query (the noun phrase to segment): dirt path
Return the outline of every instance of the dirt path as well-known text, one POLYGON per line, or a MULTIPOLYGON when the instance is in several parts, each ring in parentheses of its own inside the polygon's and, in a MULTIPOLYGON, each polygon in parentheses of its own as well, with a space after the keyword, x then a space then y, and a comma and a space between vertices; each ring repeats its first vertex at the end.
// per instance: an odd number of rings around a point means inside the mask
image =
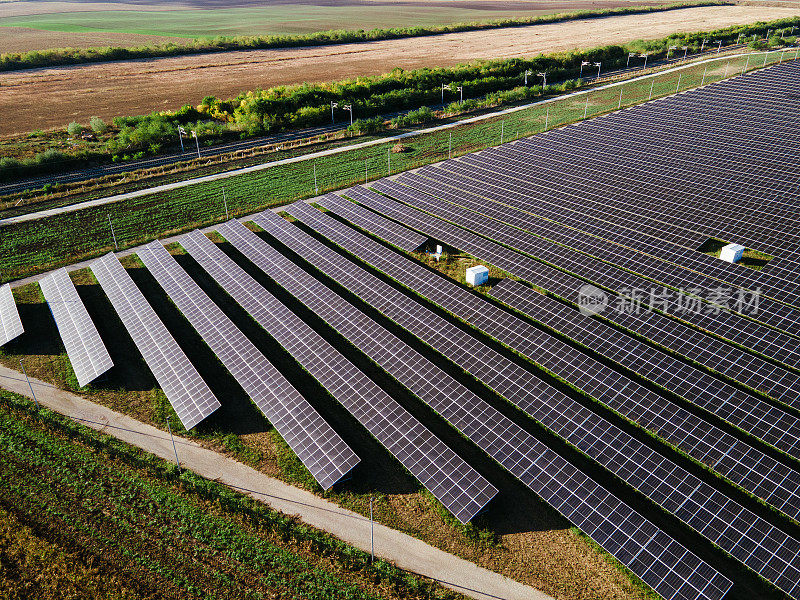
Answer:
MULTIPOLYGON (((286 514, 296 514, 306 523, 329 532, 341 539, 365 551, 370 552, 370 522, 365 517, 340 507, 313 494, 269 477, 241 463, 200 446, 189 439, 176 437, 175 441, 181 465, 209 479, 226 484, 286 514)), ((374 527, 375 553, 379 556, 393 562, 402 568, 436 580, 468 596, 481 600, 553 600, 550 596, 431 546, 410 536, 376 523, 374 527)), ((38 402, 48 408, 170 461, 174 461, 175 453, 168 434, 151 426, 38 380, 31 379, 38 402)), ((31 398, 31 392, 23 373, 0 366, 0 387, 31 398)))
POLYGON ((197 104, 205 96, 233 97, 241 91, 306 81, 329 81, 353 76, 383 73, 395 67, 410 69, 426 66, 447 66, 475 59, 508 58, 618 43, 634 39, 660 38, 677 31, 698 31, 800 14, 797 8, 762 6, 720 6, 685 9, 653 14, 620 16, 582 21, 357 44, 278 50, 246 51, 35 70, 0 74, 0 105, 4 108, 0 134, 16 133, 42 128, 63 127, 72 120, 86 123, 93 114, 107 119, 119 115, 145 114, 154 110, 173 109, 187 103, 197 104))

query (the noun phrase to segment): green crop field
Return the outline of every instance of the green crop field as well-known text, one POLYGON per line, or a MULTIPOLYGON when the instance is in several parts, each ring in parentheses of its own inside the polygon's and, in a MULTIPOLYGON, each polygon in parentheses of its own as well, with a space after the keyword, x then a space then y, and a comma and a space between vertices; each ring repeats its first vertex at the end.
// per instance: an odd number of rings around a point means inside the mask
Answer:
POLYGON ((380 560, 371 565, 370 555, 190 472, 178 473, 175 466, 48 411, 34 412, 26 399, 0 390, 0 475, 4 483, 0 492, 0 542, 4 564, 0 572, 0 587, 10 599, 35 598, 42 600, 69 598, 281 598, 386 600, 413 599, 454 599, 463 597, 403 572, 380 560))
POLYGON ((0 26, 19 27, 60 32, 117 32, 193 38, 200 37, 287 34, 299 34, 336 29, 353 29, 355 24, 365 30, 389 27, 427 26, 497 19, 530 17, 570 10, 567 5, 553 4, 553 9, 537 10, 505 10, 501 8, 478 8, 417 4, 367 4, 346 2, 336 5, 302 4, 302 10, 295 4, 276 4, 260 7, 236 7, 210 11, 206 9, 152 10, 63 12, 0 18, 0 26))
POLYGON ((223 221, 226 217, 222 190, 224 186, 229 216, 241 216, 261 210, 414 168, 495 145, 573 122, 635 104, 690 88, 762 66, 779 61, 783 53, 775 52, 725 60, 708 65, 691 65, 681 70, 539 105, 490 120, 412 137, 404 141, 405 152, 391 152, 394 142, 269 168, 259 171, 136 198, 130 200, 5 227, 0 242, 0 252, 5 258, 0 280, 7 281, 99 255, 114 249, 109 219, 113 224, 118 247, 129 247, 154 239, 223 221))

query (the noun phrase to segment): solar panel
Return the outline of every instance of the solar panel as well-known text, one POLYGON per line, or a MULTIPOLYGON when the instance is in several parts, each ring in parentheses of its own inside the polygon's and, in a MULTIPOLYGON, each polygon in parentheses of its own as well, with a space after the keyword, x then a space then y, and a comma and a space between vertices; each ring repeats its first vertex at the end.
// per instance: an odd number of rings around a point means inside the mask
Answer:
MULTIPOLYGON (((661 531, 550 449, 479 398, 432 363, 282 255, 263 240, 242 226, 228 231, 228 240, 246 257, 311 309, 486 452, 632 570, 666 599, 719 597, 730 587, 727 581, 661 531)), ((279 228, 289 225, 272 219, 270 225, 279 228)), ((285 235, 293 236, 287 226, 285 235)), ((307 237, 297 237, 298 244, 307 237)))
POLYGON ((114 364, 73 283, 65 269, 59 269, 41 279, 39 284, 52 313, 80 387, 84 386, 110 369, 114 364))
POLYGON ((185 428, 190 429, 219 408, 220 404, 132 280, 112 252, 90 263, 91 269, 154 376, 185 428))
MULTIPOLYGON (((324 273, 369 303, 513 403, 555 434, 564 438, 600 464, 790 595, 800 593, 800 543, 591 411, 543 382, 532 374, 432 313, 407 308, 403 299, 408 297, 350 263, 345 269, 337 262, 336 253, 320 244, 313 254, 293 242, 276 223, 277 215, 263 213, 254 218, 256 222, 324 273)), ((482 320, 490 304, 429 270, 413 268, 414 263, 310 207, 295 203, 285 210, 352 253, 456 315, 465 318, 457 290, 463 291, 482 320)), ((513 319, 513 333, 517 331, 519 320, 513 319)), ((680 423, 666 422, 665 427, 676 427, 680 423)))
MULTIPOLYGON (((234 299, 314 377, 452 513, 463 522, 468 522, 496 495, 497 490, 377 385, 259 284, 202 233, 196 231, 181 238, 182 245, 230 296, 234 299)), ((230 230, 244 227, 236 222, 221 226, 220 231, 232 236, 230 230)))
MULTIPOLYGON (((559 303, 510 280, 505 280, 491 292, 501 300, 519 308, 518 298, 516 303, 503 291, 513 287, 520 295, 525 290, 525 312, 540 322, 587 346, 591 349, 702 407, 795 457, 800 456, 800 421, 784 412, 765 403, 645 344, 597 321, 589 319, 559 303)), ((554 350, 563 361, 569 360, 573 367, 578 360, 573 349, 554 350)), ((706 458, 710 455, 708 447, 694 449, 697 456, 706 458)), ((354 206, 349 212, 369 212, 361 206, 354 206)), ((655 406, 665 403, 658 398, 645 403, 655 406)), ((602 373, 607 369, 585 368, 584 371, 602 373)), ((555 364, 544 364, 548 368, 559 374, 555 364)), ((531 332, 532 336, 542 338, 541 334, 531 332)), ((536 283, 541 286, 542 282, 537 279, 536 283)))
POLYGON ((21 321, 13 296, 11 288, 9 284, 0 286, 0 346, 1 346, 22 334, 24 330, 21 321))
POLYGON ((360 212, 351 210, 354 204, 334 194, 327 194, 315 202, 324 208, 332 211, 365 230, 371 231, 383 239, 404 250, 412 252, 418 249, 427 242, 427 238, 403 226, 381 218, 376 215, 365 215, 360 212))
POLYGON ((186 273, 158 240, 139 248, 138 256, 174 303, 268 419, 323 488, 328 489, 359 463, 359 458, 307 401, 280 373, 186 273))
MULTIPOLYGON (((571 241, 571 247, 601 254, 602 258, 629 268, 646 269, 645 276, 659 271, 673 280, 682 280, 683 289, 690 289, 690 285, 711 287, 723 282, 744 290, 758 290, 763 295, 794 306, 800 304, 800 284, 780 279, 769 274, 739 267, 694 250, 682 247, 681 243, 697 249, 706 239, 695 234, 687 241, 677 238, 675 228, 665 225, 660 228, 650 227, 640 219, 631 219, 616 209, 612 218, 606 208, 586 209, 586 190, 572 191, 571 182, 554 181, 537 189, 532 185, 527 163, 512 162, 506 150, 497 150, 504 156, 495 158, 483 153, 444 163, 425 172, 435 186, 445 183, 475 202, 455 202, 479 212, 485 207, 498 208, 490 199, 517 210, 510 213, 523 228, 551 239, 547 232, 571 241), (552 189, 556 186, 564 188, 555 198, 552 189), (578 234, 568 228, 595 236, 591 237, 578 234), (613 261, 604 248, 613 250, 613 261), (532 214, 550 221, 534 218, 532 214)), ((406 173, 397 180, 412 187, 421 177, 406 173)))
MULTIPOLYGON (((381 180, 372 184, 376 188, 415 207, 473 230, 495 241, 520 250, 550 264, 573 273, 597 285, 629 297, 639 289, 652 290, 653 282, 609 265, 592 257, 575 252, 504 224, 481 217, 471 212, 388 180, 381 180)), ((721 311, 714 313, 683 310, 686 302, 684 295, 666 296, 657 308, 668 314, 674 314, 682 320, 700 328, 792 366, 800 365, 800 352, 795 337, 729 312, 721 311)), ((381 208, 376 210, 445 242, 486 260, 498 267, 526 279, 528 271, 535 268, 537 261, 438 219, 422 219, 421 213, 394 202, 381 202, 381 208)), ((383 198, 360 187, 345 192, 350 196, 364 195, 364 202, 383 198)), ((648 298, 639 298, 646 306, 648 298)))
MULTIPOLYGON (((563 192, 554 200, 552 187, 559 185, 556 181, 546 190, 533 190, 529 180, 506 168, 507 160, 499 158, 488 163, 479 155, 445 163, 426 172, 432 179, 435 187, 444 182, 459 192, 453 202, 588 254, 594 255, 619 266, 683 290, 715 288, 724 283, 741 290, 758 291, 765 298, 760 307, 769 310, 769 315, 750 316, 777 326, 797 317, 794 310, 774 302, 770 297, 787 304, 800 305, 800 285, 749 269, 744 269, 696 251, 681 247, 665 234, 659 237, 643 233, 639 222, 625 223, 625 216, 614 212, 614 222, 608 222, 595 216, 576 213, 586 204, 585 195, 563 192)), ((397 178, 404 183, 415 181, 420 177, 411 174, 397 178)), ((702 241, 694 241, 694 247, 699 247, 702 241)))

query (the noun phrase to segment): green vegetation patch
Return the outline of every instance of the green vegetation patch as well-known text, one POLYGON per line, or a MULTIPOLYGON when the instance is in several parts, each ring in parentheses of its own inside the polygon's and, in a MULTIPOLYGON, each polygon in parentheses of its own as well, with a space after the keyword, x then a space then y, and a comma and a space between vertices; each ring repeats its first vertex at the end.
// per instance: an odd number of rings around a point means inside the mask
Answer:
POLYGON ((107 597, 272 598, 345 599, 456 598, 461 596, 401 571, 382 560, 370 565, 369 555, 248 498, 185 470, 181 475, 173 465, 48 411, 34 413, 26 399, 3 390, 0 394, 0 476, 5 484, 0 489, 0 538, 18 550, 14 553, 3 552, 4 574, 15 572, 18 578, 8 589, 20 591, 15 597, 63 598, 64 589, 53 585, 67 578, 80 597, 107 597), (41 571, 30 568, 46 556, 49 567, 41 571))

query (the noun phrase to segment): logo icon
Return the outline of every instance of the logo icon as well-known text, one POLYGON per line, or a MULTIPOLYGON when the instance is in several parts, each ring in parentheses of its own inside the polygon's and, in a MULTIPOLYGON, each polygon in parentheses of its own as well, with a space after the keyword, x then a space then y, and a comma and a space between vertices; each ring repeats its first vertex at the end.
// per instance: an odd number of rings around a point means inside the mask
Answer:
POLYGON ((588 284, 581 287, 578 294, 578 305, 581 313, 587 316, 590 316, 602 313, 608 307, 609 301, 607 294, 602 290, 592 285, 588 284))

